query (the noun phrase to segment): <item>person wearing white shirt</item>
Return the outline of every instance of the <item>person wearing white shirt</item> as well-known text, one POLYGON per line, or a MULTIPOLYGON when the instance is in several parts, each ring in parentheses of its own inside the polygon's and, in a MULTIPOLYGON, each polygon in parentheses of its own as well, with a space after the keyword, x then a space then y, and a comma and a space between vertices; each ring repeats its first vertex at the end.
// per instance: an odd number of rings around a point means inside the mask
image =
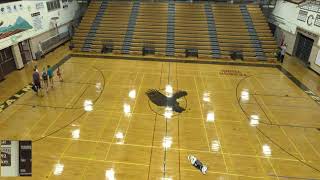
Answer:
POLYGON ((287 46, 287 44, 285 44, 280 47, 281 48, 280 57, 280 62, 283 63, 284 57, 286 52, 287 46))

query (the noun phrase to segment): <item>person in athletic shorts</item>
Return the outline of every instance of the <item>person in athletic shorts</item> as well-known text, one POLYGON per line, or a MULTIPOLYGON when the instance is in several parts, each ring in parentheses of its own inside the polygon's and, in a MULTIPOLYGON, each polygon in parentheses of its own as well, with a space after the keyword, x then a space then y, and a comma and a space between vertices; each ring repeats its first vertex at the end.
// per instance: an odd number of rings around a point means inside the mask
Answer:
POLYGON ((60 82, 63 82, 62 73, 59 66, 58 67, 57 71, 57 75, 59 78, 60 82))
POLYGON ((48 85, 49 87, 48 82, 48 75, 46 70, 44 66, 43 68, 42 75, 42 79, 44 83, 44 85, 46 88, 46 92, 48 92, 48 85))
POLYGON ((36 68, 34 68, 33 77, 33 83, 36 87, 37 89, 37 94, 38 96, 41 90, 41 86, 40 77, 39 73, 38 73, 36 68))
POLYGON ((51 67, 50 66, 49 64, 47 67, 47 72, 52 89, 53 87, 53 83, 54 85, 53 78, 53 71, 51 67))
POLYGON ((192 165, 198 169, 204 174, 206 174, 208 168, 206 167, 208 166, 201 164, 203 163, 198 160, 197 159, 195 156, 191 155, 190 156, 189 154, 188 159, 192 165))

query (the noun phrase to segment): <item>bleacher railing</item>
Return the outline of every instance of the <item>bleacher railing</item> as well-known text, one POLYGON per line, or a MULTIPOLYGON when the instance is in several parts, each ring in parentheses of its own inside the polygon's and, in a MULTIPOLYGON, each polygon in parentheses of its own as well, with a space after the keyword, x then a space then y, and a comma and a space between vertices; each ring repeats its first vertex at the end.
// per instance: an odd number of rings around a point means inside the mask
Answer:
POLYGON ((50 51, 51 50, 59 44, 61 44, 61 43, 66 41, 70 39, 70 36, 68 30, 67 32, 61 33, 54 36, 42 42, 40 42, 40 45, 42 50, 42 54, 44 54, 50 51))

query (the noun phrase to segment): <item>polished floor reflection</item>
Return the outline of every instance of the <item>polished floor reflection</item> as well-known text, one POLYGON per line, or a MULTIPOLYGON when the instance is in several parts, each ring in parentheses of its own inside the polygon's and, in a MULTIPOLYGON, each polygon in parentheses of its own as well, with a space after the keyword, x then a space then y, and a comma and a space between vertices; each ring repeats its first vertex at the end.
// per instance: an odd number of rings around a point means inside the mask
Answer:
POLYGON ((320 130, 320 106, 276 68, 174 63, 125 60, 114 60, 87 58, 72 58, 61 66, 65 82, 55 82, 55 87, 40 98, 30 91, 0 114, 0 139, 33 139, 33 179, 80 179, 97 180, 128 179, 147 180, 206 179, 210 180, 257 179, 320 179, 320 130), (159 107, 152 104, 146 94, 149 89, 157 89, 163 92, 172 93, 182 89, 189 94, 180 102, 187 110, 178 114, 168 107, 159 107), (187 158, 191 153, 208 166, 208 173, 204 175, 190 164, 187 158))

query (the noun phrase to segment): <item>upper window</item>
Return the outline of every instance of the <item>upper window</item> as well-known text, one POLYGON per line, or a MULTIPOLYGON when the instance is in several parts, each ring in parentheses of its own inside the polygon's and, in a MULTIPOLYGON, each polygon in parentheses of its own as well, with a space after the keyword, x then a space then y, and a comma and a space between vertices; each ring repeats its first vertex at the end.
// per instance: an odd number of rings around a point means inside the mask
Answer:
POLYGON ((54 0, 47 2, 47 7, 48 11, 52 11, 58 9, 60 9, 61 5, 60 4, 60 0, 54 0))

